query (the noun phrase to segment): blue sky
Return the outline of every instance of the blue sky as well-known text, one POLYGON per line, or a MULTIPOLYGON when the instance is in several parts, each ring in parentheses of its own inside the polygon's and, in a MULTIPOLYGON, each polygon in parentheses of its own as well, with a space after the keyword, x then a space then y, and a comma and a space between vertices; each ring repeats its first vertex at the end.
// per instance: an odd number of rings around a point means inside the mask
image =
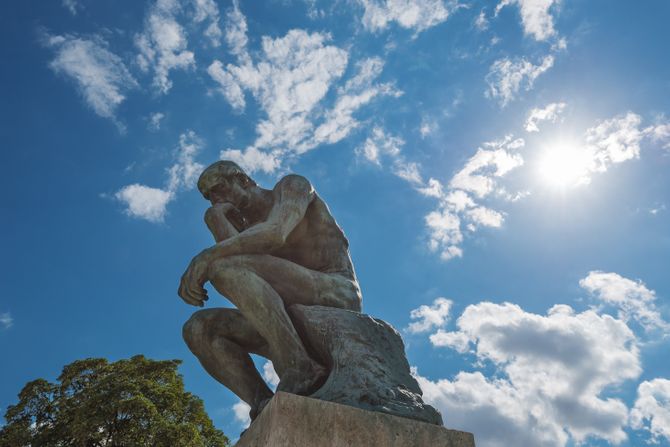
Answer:
MULTIPOLYGON (((181 326, 194 310, 176 296, 177 282, 192 257, 213 242, 201 220, 207 204, 193 187, 202 167, 220 158, 235 159, 268 189, 284 174, 295 171, 310 179, 346 233, 364 297, 364 311, 389 322, 402 331, 411 364, 429 402, 442 410, 447 427, 475 432, 478 446, 670 445, 670 282, 667 269, 670 258, 670 60, 668 56, 670 2, 660 1, 503 0, 499 2, 425 0, 271 1, 159 0, 141 1, 5 1, 1 7, 0 138, 2 142, 0 343, 3 359, 0 407, 12 404, 25 381, 40 377, 54 380, 65 363, 92 355, 118 359, 140 353, 156 358, 180 358, 187 388, 202 397, 216 425, 234 438, 245 423, 243 404, 202 370, 181 339, 181 326)), ((271 367, 258 358, 258 366, 273 380, 271 367)), ((208 306, 230 305, 221 297, 210 299, 208 306)))

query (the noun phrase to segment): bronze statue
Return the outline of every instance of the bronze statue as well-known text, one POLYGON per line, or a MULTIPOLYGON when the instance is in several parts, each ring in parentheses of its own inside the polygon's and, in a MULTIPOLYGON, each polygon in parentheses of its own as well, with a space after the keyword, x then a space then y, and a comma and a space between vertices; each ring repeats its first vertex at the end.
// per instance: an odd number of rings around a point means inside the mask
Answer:
POLYGON ((249 352, 271 359, 280 380, 277 390, 306 395, 314 391, 327 379, 329 371, 309 355, 286 309, 294 305, 322 306, 360 312, 362 298, 348 249, 348 242, 326 205, 316 193, 308 180, 298 175, 284 176, 272 190, 262 189, 236 164, 230 161, 218 161, 207 168, 198 179, 198 189, 212 205, 205 213, 205 221, 216 242, 193 259, 181 279, 178 295, 188 304, 201 307, 208 298, 204 285, 208 280, 219 293, 229 299, 238 309, 218 308, 197 311, 184 326, 183 335, 189 347, 210 375, 231 390, 251 407, 250 415, 253 420, 273 394, 254 366, 249 352))

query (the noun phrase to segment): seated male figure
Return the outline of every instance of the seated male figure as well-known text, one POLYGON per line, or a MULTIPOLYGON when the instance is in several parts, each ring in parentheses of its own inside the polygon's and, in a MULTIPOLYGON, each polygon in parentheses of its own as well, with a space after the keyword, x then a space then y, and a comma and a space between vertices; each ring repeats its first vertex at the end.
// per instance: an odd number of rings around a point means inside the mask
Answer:
POLYGON ((183 333, 186 342, 208 373, 251 406, 250 417, 254 418, 273 394, 254 366, 249 353, 255 353, 271 360, 280 379, 278 390, 299 394, 308 394, 325 378, 327 371, 309 356, 286 311, 287 307, 294 304, 327 306, 361 311, 361 294, 349 254, 347 240, 324 203, 304 176, 290 175, 282 178, 272 190, 260 188, 235 162, 219 161, 208 167, 199 178, 198 189, 212 205, 205 214, 205 221, 217 243, 195 257, 182 277, 178 293, 186 303, 201 307, 208 298, 204 285, 208 280, 217 291, 231 301, 238 309, 220 308, 197 311, 184 326, 183 333))

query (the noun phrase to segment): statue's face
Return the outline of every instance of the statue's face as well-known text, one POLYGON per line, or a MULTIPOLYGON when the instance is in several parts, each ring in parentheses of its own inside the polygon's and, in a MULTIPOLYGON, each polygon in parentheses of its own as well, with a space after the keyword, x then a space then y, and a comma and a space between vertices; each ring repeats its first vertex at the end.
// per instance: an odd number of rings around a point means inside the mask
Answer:
POLYGON ((248 206, 251 200, 253 195, 251 191, 253 184, 247 180, 244 176, 236 176, 228 177, 210 189, 209 197, 212 204, 223 203, 231 203, 237 208, 241 210, 248 206))

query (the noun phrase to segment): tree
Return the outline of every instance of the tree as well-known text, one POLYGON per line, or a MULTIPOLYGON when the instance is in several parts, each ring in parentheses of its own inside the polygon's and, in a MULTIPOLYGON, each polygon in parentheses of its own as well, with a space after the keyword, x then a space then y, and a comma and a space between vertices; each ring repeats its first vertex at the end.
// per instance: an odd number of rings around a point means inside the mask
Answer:
POLYGON ((27 383, 20 393, 18 404, 9 406, 5 416, 7 423, 0 431, 0 447, 59 447, 63 446, 82 447, 123 447, 146 446, 169 447, 229 447, 228 438, 215 427, 205 411, 201 399, 185 391, 182 378, 177 371, 180 360, 154 361, 139 355, 110 363, 106 359, 95 358, 79 360, 65 366, 56 384, 40 379, 27 383))

